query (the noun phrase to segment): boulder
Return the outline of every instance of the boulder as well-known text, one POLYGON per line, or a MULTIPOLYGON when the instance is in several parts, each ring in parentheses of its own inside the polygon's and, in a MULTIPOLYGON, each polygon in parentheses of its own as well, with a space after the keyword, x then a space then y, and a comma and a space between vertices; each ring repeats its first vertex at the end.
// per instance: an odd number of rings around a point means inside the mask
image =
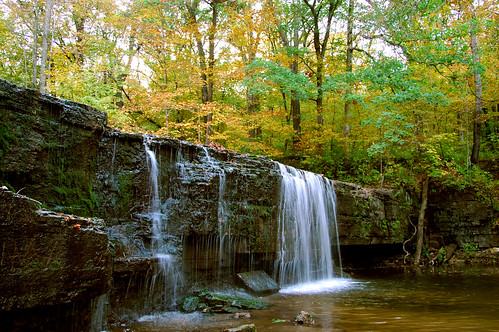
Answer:
POLYGON ((256 326, 253 324, 247 324, 236 327, 225 329, 224 332, 256 332, 256 326))
POLYGON ((0 310, 24 309, 72 302, 96 297, 107 292, 111 273, 108 254, 108 239, 102 220, 98 219, 83 218, 46 211, 39 208, 39 203, 22 195, 11 192, 4 187, 0 191, 0 237, 2 241, 2 252, 0 264, 0 310))
POLYGON ((196 311, 198 307, 200 298, 196 296, 190 296, 186 298, 185 297, 180 306, 181 311, 189 313, 196 311))
POLYGON ((301 311, 299 315, 295 318, 295 323, 302 325, 311 325, 315 324, 315 318, 314 320, 315 315, 312 313, 307 312, 305 311, 301 311))
POLYGON ((203 290, 197 295, 185 297, 181 302, 180 309, 185 312, 192 312, 197 310, 208 313, 230 313, 242 315, 242 312, 249 310, 259 310, 268 307, 268 303, 255 299, 241 296, 216 293, 203 290))
POLYGON ((256 271, 245 272, 237 274, 238 279, 244 287, 256 295, 266 295, 278 292, 280 288, 276 282, 267 274, 264 271, 260 270, 256 271))
POLYGON ((40 330, 62 330, 72 328, 79 330, 87 330, 90 320, 92 301, 108 291, 111 273, 110 259, 108 253, 108 239, 101 219, 84 218, 43 210, 39 202, 2 187, 0 191, 0 237, 1 241, 0 280, 0 320, 4 329, 8 330, 12 327, 29 329, 34 326, 40 330))

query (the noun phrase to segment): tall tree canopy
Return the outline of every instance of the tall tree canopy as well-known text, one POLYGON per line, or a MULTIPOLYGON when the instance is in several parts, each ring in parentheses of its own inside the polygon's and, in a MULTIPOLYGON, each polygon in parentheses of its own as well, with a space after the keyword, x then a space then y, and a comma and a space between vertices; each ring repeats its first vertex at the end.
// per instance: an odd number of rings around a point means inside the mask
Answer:
POLYGON ((217 142, 229 149, 266 155, 336 178, 371 185, 410 185, 423 178, 437 178, 447 181, 478 181, 477 169, 489 167, 499 156, 499 94, 498 77, 499 3, 495 0, 425 0, 411 1, 367 0, 136 0, 110 1, 5 0, 0 6, 0 77, 21 85, 95 106, 109 113, 110 124, 124 130, 149 132, 205 144, 217 142))

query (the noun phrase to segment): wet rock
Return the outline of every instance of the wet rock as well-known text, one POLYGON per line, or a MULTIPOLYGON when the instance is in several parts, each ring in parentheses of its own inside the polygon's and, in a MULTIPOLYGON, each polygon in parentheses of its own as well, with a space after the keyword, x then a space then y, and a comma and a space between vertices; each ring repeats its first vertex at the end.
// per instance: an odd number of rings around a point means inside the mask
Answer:
POLYGON ((180 306, 181 311, 189 313, 196 311, 198 308, 200 298, 196 296, 188 296, 190 297, 185 297, 180 306))
POLYGON ((0 268, 2 277, 0 281, 0 309, 7 310, 30 308, 45 305, 53 305, 71 302, 84 298, 92 298, 107 292, 111 269, 107 250, 108 240, 102 220, 77 217, 40 210, 36 201, 4 189, 0 189, 0 237, 2 241, 2 257, 0 268))
POLYGON ((234 318, 236 319, 247 318, 251 318, 251 314, 248 312, 237 312, 236 314, 235 312, 234 318))
POLYGON ((33 324, 41 329, 52 330, 57 322, 78 322, 78 329, 84 330, 91 300, 107 292, 109 287, 111 268, 108 252, 108 240, 102 220, 87 218, 41 210, 37 201, 3 188, 0 191, 0 236, 2 247, 0 266, 0 317, 10 317, 9 322, 25 327, 33 324), (40 315, 45 318, 39 322, 40 315))
POLYGON ((299 315, 295 318, 295 322, 296 324, 307 325, 311 325, 315 324, 315 314, 304 311, 301 311, 299 315))
POLYGON ((477 189, 469 188, 461 188, 451 187, 438 183, 432 183, 432 187, 429 192, 427 216, 428 220, 428 228, 426 232, 430 237, 436 235, 441 236, 446 244, 452 243, 456 243, 461 247, 471 243, 475 244, 479 248, 487 248, 499 245, 499 227, 493 227, 494 221, 498 218, 494 210, 492 201, 488 201, 483 199, 477 189))
POLYGON ((453 256, 457 248, 457 245, 455 244, 451 244, 445 247, 446 256, 446 260, 450 260, 453 256))
POLYGON ((149 257, 129 257, 131 258, 115 259, 113 263, 113 278, 121 278, 139 274, 140 275, 146 275, 154 270, 154 265, 157 260, 149 257))
POLYGON ((253 324, 246 324, 237 327, 225 329, 224 332, 256 332, 257 330, 255 325, 253 324))
POLYGON ((214 293, 209 293, 204 296, 205 302, 209 307, 214 308, 221 308, 230 306, 234 300, 233 298, 227 295, 214 293))
POLYGON ((262 270, 257 271, 252 271, 248 272, 238 273, 237 276, 244 287, 253 293, 257 295, 265 295, 274 293, 278 292, 280 288, 276 282, 262 270))
POLYGON ((242 314, 241 312, 245 310, 259 310, 268 307, 268 303, 256 299, 239 296, 216 293, 210 292, 205 290, 200 292, 197 296, 188 296, 181 301, 181 310, 187 312, 192 312, 196 310, 208 313, 234 313, 242 314))
POLYGON ((400 244, 404 242, 407 237, 410 217, 412 212, 411 205, 411 199, 406 192, 396 189, 376 189, 366 188, 350 183, 338 181, 333 181, 337 198, 337 211, 339 240, 341 245, 375 245, 400 244))

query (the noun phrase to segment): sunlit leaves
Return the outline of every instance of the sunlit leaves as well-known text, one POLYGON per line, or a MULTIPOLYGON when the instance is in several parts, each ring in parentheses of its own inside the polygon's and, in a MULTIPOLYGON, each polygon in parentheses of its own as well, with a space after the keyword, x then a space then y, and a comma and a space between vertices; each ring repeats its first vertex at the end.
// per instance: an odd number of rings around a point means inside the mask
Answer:
POLYGON ((314 94, 314 87, 307 76, 302 73, 293 73, 291 69, 282 66, 276 62, 260 59, 256 59, 253 63, 248 66, 247 69, 254 72, 253 76, 248 78, 244 83, 250 88, 250 90, 258 94, 267 93, 274 87, 295 99, 304 100, 312 98, 314 94))

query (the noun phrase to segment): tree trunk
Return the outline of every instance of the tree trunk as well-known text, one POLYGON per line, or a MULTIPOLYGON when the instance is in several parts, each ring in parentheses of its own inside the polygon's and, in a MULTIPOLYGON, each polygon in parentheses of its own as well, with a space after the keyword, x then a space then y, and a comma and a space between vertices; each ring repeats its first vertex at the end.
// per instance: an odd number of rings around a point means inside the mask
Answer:
MULTIPOLYGON (((218 7, 217 2, 212 2, 212 17, 211 24, 208 37, 209 42, 208 57, 208 71, 205 75, 207 92, 207 102, 213 102, 214 80, 215 51, 215 35, 217 26, 218 16, 218 7)), ((204 120, 206 125, 206 138, 205 143, 208 144, 211 142, 211 138, 213 131, 211 123, 213 119, 213 113, 210 113, 205 116, 204 120)))
MULTIPOLYGON (((208 60, 206 57, 206 52, 205 52, 199 29, 197 26, 194 34, 196 40, 199 62, 199 67, 201 70, 201 82, 202 80, 201 93, 202 103, 204 104, 212 102, 214 85, 213 74, 215 59, 215 36, 218 13, 217 2, 212 2, 212 14, 211 25, 208 32, 208 38, 209 42, 208 51, 208 60)), ((209 144, 211 140, 212 130, 211 123, 214 115, 210 113, 203 118, 206 127, 205 134, 205 144, 209 144)), ((199 5, 199 1, 193 1, 191 5, 187 5, 187 9, 189 13, 192 24, 196 25, 198 24, 197 10, 199 5)))
MULTIPOLYGON (((293 136, 293 149, 297 150, 298 145, 301 140, 301 104, 300 100, 295 98, 295 91, 291 91, 290 114, 292 121, 294 135, 293 136)), ((292 29, 292 33, 289 39, 285 30, 280 23, 278 24, 279 28, 278 30, 281 41, 284 47, 289 49, 292 45, 295 50, 299 48, 301 38, 300 34, 299 19, 296 14, 293 17, 292 29)), ((295 53, 293 61, 290 63, 290 68, 294 75, 299 73, 299 63, 298 58, 295 53)), ((276 11, 272 0, 268 0, 267 3, 269 7, 275 15, 276 11)), ((283 91, 284 108, 287 115, 286 96, 283 91)), ((299 0, 295 0, 293 3, 294 8, 297 8, 299 0)), ((274 16, 277 23, 278 21, 277 16, 274 16)))
MULTIPOLYGON (((323 102, 323 63, 319 64, 318 64, 316 76, 317 76, 317 98, 316 102, 317 116, 317 123, 320 127, 324 124, 324 120, 323 109, 324 111, 323 102)), ((322 62, 323 60, 324 59, 319 60, 322 62)))
POLYGON ((425 176, 422 186, 422 200, 418 218, 417 231, 417 243, 414 262, 414 265, 418 266, 420 262, 422 253, 424 236, 424 228, 425 214, 427 206, 428 191, 429 181, 428 177, 425 176))
MULTIPOLYGON (((291 100, 290 104, 294 135, 293 136, 293 149, 296 151, 301 140, 301 105, 300 100, 295 97, 295 91, 291 91, 291 100)), ((298 19, 295 14, 293 26, 293 45, 295 49, 299 49, 300 39, 298 23, 298 19)), ((299 62, 296 53, 291 64, 291 69, 294 74, 298 74, 299 70, 299 62)), ((288 41, 283 39, 286 47, 290 46, 288 41)))
POLYGON ((476 15, 474 7, 472 9, 472 23, 473 21, 471 36, 471 47, 473 59, 474 73, 475 95, 475 109, 474 116, 473 139, 473 145, 470 160, 471 163, 476 165, 479 160, 479 156, 481 137, 481 125, 482 101, 483 91, 481 77, 481 73, 479 51, 478 39, 477 34, 476 15))
POLYGON ((293 146, 295 150, 301 139, 301 108, 300 101, 292 98, 291 101, 291 114, 293 126, 294 135, 293 138, 293 146))
MULTIPOLYGON (((116 84, 116 94, 115 92, 116 107, 120 109, 124 107, 124 101, 123 94, 129 99, 124 89, 124 86, 128 76, 130 70, 132 65, 133 58, 138 52, 140 48, 140 44, 135 44, 135 40, 131 37, 129 40, 129 50, 130 54, 129 55, 127 64, 125 68, 125 72, 120 74, 114 79, 116 84)), ((165 86, 167 83, 167 75, 165 71, 165 86)))
POLYGON ((34 9, 33 30, 33 37, 32 60, 32 66, 33 64, 32 73, 32 87, 35 88, 37 87, 37 81, 38 75, 37 71, 38 55, 38 1, 35 1, 34 4, 33 11, 34 9))
POLYGON ((82 68, 84 61, 84 42, 85 22, 85 18, 80 16, 81 15, 77 13, 73 13, 73 19, 76 29, 76 50, 74 55, 76 62, 80 68, 81 66, 82 68))
MULTIPOLYGON (((349 0, 348 11, 347 34, 346 57, 346 71, 348 79, 350 74, 351 74, 353 70, 353 24, 354 4, 354 0, 349 0)), ((349 99, 352 92, 350 85, 346 92, 346 99, 344 106, 344 117, 343 136, 348 137, 350 133, 351 128, 350 127, 351 107, 352 103, 349 99)))
MULTIPOLYGON (((290 107, 291 109, 291 115, 294 135, 293 136, 293 149, 297 149, 299 144, 301 140, 301 107, 300 100, 294 97, 296 91, 291 91, 292 96, 291 97, 290 107)), ((297 74, 298 72, 299 66, 297 58, 291 64, 292 73, 297 74)), ((295 38, 295 45, 299 41, 295 38)))
POLYGON ((324 64, 325 54, 330 34, 333 15, 340 4, 342 0, 331 0, 327 1, 327 5, 320 1, 316 1, 310 2, 310 0, 302 0, 305 5, 309 8, 313 23, 313 40, 316 58, 316 77, 317 97, 316 101, 317 115, 317 125, 322 126, 324 122, 323 107, 323 90, 324 68, 324 64), (324 35, 321 40, 320 27, 325 23, 324 35), (327 11, 325 21, 321 14, 323 9, 327 11))
POLYGON ((43 94, 46 90, 46 80, 47 76, 46 71, 46 67, 48 56, 48 43, 50 31, 50 24, 53 4, 53 0, 47 0, 45 8, 45 15, 43 29, 42 49, 42 53, 40 71, 40 80, 39 89, 43 94))

